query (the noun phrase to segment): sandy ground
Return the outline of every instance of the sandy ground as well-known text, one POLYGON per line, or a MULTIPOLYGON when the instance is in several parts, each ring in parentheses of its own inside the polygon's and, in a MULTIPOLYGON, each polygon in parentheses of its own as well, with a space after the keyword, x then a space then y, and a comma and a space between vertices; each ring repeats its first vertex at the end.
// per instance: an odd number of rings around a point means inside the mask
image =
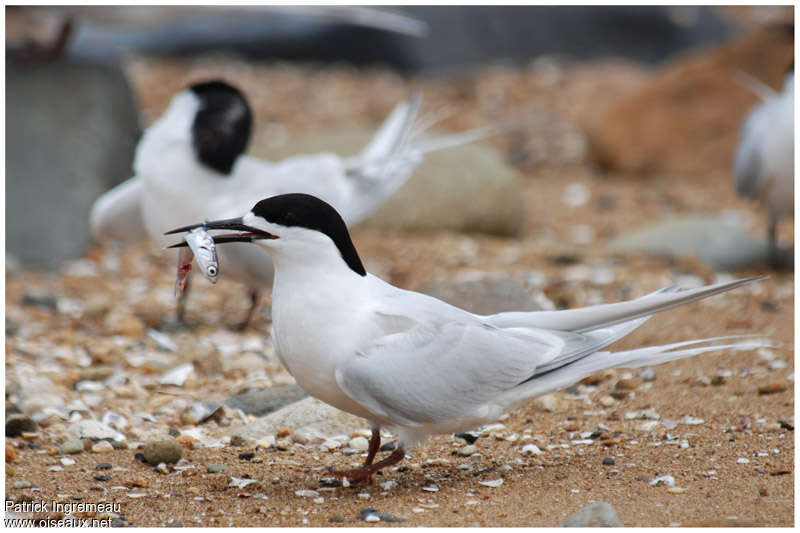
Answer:
MULTIPOLYGON (((370 487, 320 488, 327 467, 345 468, 361 458, 297 445, 285 450, 238 447, 185 449, 183 467, 164 474, 134 459, 135 449, 73 455, 75 464, 64 466, 56 450, 64 438, 64 421, 42 427, 34 439, 7 438, 6 495, 16 501, 45 500, 120 503, 116 524, 138 526, 339 526, 388 525, 355 520, 367 506, 403 519, 402 526, 554 526, 593 501, 610 501, 625 526, 716 525, 791 526, 794 522, 793 273, 750 270, 729 274, 735 277, 769 273, 770 278, 750 287, 657 316, 613 347, 620 349, 718 335, 757 333, 769 336, 775 347, 753 351, 716 353, 656 367, 653 381, 645 381, 633 371, 605 372, 575 388, 557 393, 547 406, 533 401, 502 420, 505 427, 475 441, 479 453, 466 458, 453 454, 459 444, 449 435, 435 437, 412 451, 400 468, 384 471, 370 487), (626 414, 645 409, 657 411, 660 420, 629 419, 626 414), (260 481, 243 488, 227 487, 230 476, 260 481), (544 453, 528 456, 521 452, 522 443, 535 443, 544 453), (676 486, 650 485, 654 477, 672 475, 676 486), (211 463, 227 466, 225 473, 209 474, 205 468, 211 463), (312 498, 296 495, 305 488, 320 492, 312 498), (498 487, 480 485, 480 481, 504 480, 498 487), (114 465, 110 471, 96 469, 101 461, 114 465)), ((571 307, 630 298, 675 282, 712 282, 722 277, 691 258, 671 260, 640 255, 610 256, 603 244, 618 233, 668 214, 735 210, 756 236, 764 233, 764 218, 754 206, 735 198, 726 169, 698 180, 673 176, 629 177, 599 174, 586 153, 565 150, 555 139, 549 148, 558 155, 533 166, 517 165, 527 212, 521 239, 444 233, 415 235, 355 229, 353 239, 369 270, 404 288, 417 289, 436 281, 500 274, 523 282, 534 272, 545 277, 539 286, 554 303, 571 307), (590 201, 581 207, 567 208, 562 201, 566 185, 579 183, 590 190, 590 201), (591 244, 575 244, 572 239, 577 224, 591 224, 596 232, 591 244), (599 282, 590 275, 597 267, 612 271, 612 279, 599 282)), ((374 124, 412 86, 422 86, 431 105, 450 104, 457 112, 441 126, 448 131, 504 119, 530 88, 536 105, 550 105, 570 129, 573 108, 586 107, 594 81, 608 85, 638 79, 634 70, 614 82, 607 77, 620 66, 564 67, 558 91, 541 70, 486 69, 463 79, 407 79, 379 70, 361 74, 347 68, 307 69, 251 66, 212 60, 181 63, 137 62, 130 69, 148 120, 159 114, 173 90, 218 68, 254 96, 257 118, 268 116, 294 134, 301 134, 318 121, 329 127, 338 123, 374 124), (297 88, 313 81, 316 90, 297 95, 297 88), (567 97, 584 96, 571 107, 567 97), (323 105, 334 95, 337 106, 323 105)), ((95 363, 115 365, 130 376, 158 375, 159 368, 131 365, 124 352, 134 341, 153 347, 134 324, 131 342, 114 344, 114 309, 97 305, 96 315, 82 316, 20 304, 26 291, 36 287, 64 297, 104 302, 129 301, 132 290, 140 304, 121 310, 143 322, 172 320, 172 301, 159 296, 171 293, 175 267, 146 243, 121 251, 97 246, 86 255, 97 274, 86 275, 68 268, 56 275, 20 271, 7 275, 7 375, 33 369, 49 378, 68 400, 80 396, 73 387, 82 369, 73 353, 85 349, 95 363), (50 346, 54 356, 40 367, 42 346, 50 346)), ((102 390, 102 409, 154 412, 172 399, 223 399, 252 384, 245 371, 233 368, 220 377, 194 376, 182 387, 153 385, 140 390, 128 385, 102 390)), ((224 330, 246 311, 245 289, 224 279, 213 289, 194 290, 189 302, 191 330, 173 334, 176 344, 224 330)), ((230 339, 264 339, 270 332, 268 297, 252 327, 242 334, 225 331, 230 339)), ((292 381, 271 357, 258 384, 292 381)), ((487 141, 513 161, 521 140, 497 138, 487 141)), ((178 416, 164 416, 146 430, 186 429, 178 416)), ((790 221, 781 226, 781 239, 790 241, 793 228, 790 221)), ((535 137, 523 137, 521 146, 536 151, 535 137)), ((7 376, 8 396, 20 385, 7 376)))

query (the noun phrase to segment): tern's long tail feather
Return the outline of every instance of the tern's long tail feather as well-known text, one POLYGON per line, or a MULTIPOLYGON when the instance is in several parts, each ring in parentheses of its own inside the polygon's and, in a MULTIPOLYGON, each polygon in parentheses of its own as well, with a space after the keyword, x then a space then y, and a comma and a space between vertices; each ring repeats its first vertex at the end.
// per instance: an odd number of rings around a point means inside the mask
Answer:
POLYGON ((682 291, 674 291, 669 288, 630 301, 598 305, 571 310, 524 312, 508 312, 484 317, 489 324, 499 328, 520 327, 535 327, 577 332, 581 333, 602 328, 659 312, 731 290, 740 286, 762 279, 766 276, 755 276, 682 291))
POLYGON ((111 241, 118 241, 128 243, 141 239, 145 234, 146 230, 141 211, 142 185, 141 180, 134 177, 127 180, 116 186, 99 197, 92 206, 90 214, 90 227, 94 238, 100 242, 111 241))
POLYGON ((352 204, 341 212, 349 226, 364 219, 380 206, 410 178, 427 153, 473 142, 511 129, 520 125, 491 126, 437 137, 429 137, 424 134, 437 120, 419 116, 421 97, 418 93, 397 105, 370 142, 360 154, 350 159, 346 164, 347 174, 356 193, 352 195, 352 204))
POLYGON ((678 342, 669 344, 646 347, 617 352, 597 352, 564 366, 530 380, 509 393, 509 401, 513 403, 558 390, 573 384, 598 371, 613 368, 634 368, 661 364, 670 361, 722 350, 750 350, 771 345, 762 337, 751 335, 736 335, 678 342))

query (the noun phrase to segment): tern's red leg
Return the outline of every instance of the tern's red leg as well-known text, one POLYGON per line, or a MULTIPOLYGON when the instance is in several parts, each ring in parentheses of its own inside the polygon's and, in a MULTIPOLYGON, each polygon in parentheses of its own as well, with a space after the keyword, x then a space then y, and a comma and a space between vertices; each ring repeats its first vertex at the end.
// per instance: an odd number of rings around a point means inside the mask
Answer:
POLYGON ((405 454, 404 450, 398 447, 389 457, 376 463, 345 471, 334 471, 333 475, 346 478, 353 483, 370 483, 372 479, 372 475, 376 472, 384 468, 397 464, 404 458, 405 454))
POLYGON ((364 466, 368 466, 372 464, 375 457, 380 447, 381 438, 380 435, 380 428, 372 428, 371 437, 368 450, 368 454, 364 464, 364 466))

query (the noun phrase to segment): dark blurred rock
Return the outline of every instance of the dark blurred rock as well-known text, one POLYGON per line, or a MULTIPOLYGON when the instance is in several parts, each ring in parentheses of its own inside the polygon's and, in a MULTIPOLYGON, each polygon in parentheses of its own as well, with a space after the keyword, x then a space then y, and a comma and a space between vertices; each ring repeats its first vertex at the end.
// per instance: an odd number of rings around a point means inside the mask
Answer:
POLYGON ((535 311, 543 309, 528 292, 525 288, 513 280, 507 279, 489 279, 459 282, 453 281, 444 282, 425 288, 423 292, 456 306, 480 315, 487 315, 509 311, 535 311))
POLYGON ((760 30, 710 50, 703 50, 675 60, 634 91, 608 103, 608 107, 593 109, 592 115, 583 118, 591 150, 598 163, 605 169, 641 175, 667 173, 704 177, 713 172, 729 174, 734 150, 739 138, 740 125, 745 115, 759 99, 737 81, 737 72, 744 72, 774 88, 780 88, 785 74, 794 57, 794 34, 783 26, 760 30))
POLYGON ((139 133, 137 111, 125 77, 119 69, 108 66, 97 66, 60 61, 22 64, 9 55, 6 64, 6 248, 22 261, 51 269, 57 268, 63 259, 81 256, 90 240, 88 213, 94 199, 107 189, 131 175, 133 152, 139 133))
POLYGON ((250 414, 256 416, 263 416, 306 397, 307 395, 301 388, 293 384, 265 389, 250 389, 226 400, 224 404, 233 409, 240 409, 246 414, 250 414))
POLYGON ((116 58, 123 51, 136 51, 151 54, 184 55, 226 50, 256 58, 273 58, 287 60, 344 61, 356 64, 382 63, 405 70, 438 71, 500 61, 524 63, 541 54, 555 54, 587 59, 614 56, 655 64, 682 50, 719 41, 733 30, 713 9, 703 7, 621 6, 393 6, 382 10, 407 15, 426 23, 428 30, 421 38, 410 32, 389 30, 387 26, 363 24, 364 18, 349 17, 345 8, 333 14, 330 7, 294 11, 263 6, 255 9, 210 9, 206 7, 178 10, 172 7, 140 9, 136 18, 132 13, 113 16, 113 10, 106 8, 106 16, 93 16, 90 11, 80 18, 70 50, 74 56, 98 59, 116 58))

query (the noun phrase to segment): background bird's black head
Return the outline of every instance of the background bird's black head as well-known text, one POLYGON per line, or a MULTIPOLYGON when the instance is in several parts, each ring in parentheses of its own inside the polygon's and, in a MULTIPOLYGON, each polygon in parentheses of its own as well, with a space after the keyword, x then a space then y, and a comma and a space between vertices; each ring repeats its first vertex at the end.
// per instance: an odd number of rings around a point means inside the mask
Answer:
POLYGON ((263 217, 266 221, 288 227, 300 227, 318 231, 328 236, 338 248, 343 259, 352 270, 362 276, 366 276, 366 271, 359 257, 350 237, 345 223, 339 214, 331 205, 312 195, 297 193, 274 196, 260 201, 253 207, 252 211, 256 216, 263 217))
POLYGON ((237 89, 222 81, 215 80, 193 85, 190 89, 199 99, 201 103, 200 108, 196 115, 192 126, 193 142, 197 157, 205 165, 223 174, 230 174, 236 160, 246 149, 250 138, 252 126, 252 112, 243 94, 237 89))

